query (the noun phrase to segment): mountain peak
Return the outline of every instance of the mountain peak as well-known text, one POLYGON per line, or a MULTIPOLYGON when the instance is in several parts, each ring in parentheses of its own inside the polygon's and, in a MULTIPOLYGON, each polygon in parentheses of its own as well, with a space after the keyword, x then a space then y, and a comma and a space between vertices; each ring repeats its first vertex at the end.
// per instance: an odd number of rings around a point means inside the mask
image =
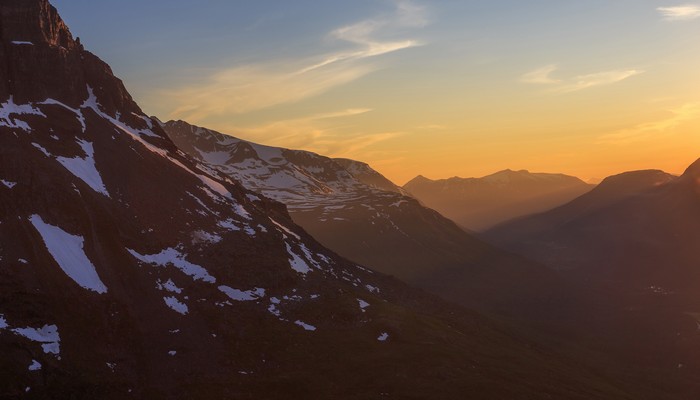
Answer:
POLYGON ((33 45, 45 43, 54 46, 61 46, 69 50, 81 46, 73 38, 67 26, 60 17, 56 9, 46 0, 4 0, 0 6, 0 36, 4 45, 10 44, 33 45))
POLYGON ((692 164, 687 168, 683 175, 684 176, 688 176, 694 178, 700 178, 700 159, 698 159, 692 164))
POLYGON ((428 183, 432 182, 432 180, 422 175, 419 175, 409 181, 403 186, 406 187, 412 184, 424 183, 428 183))
MULTIPOLYGON (((141 116, 142 112, 131 97, 120 80, 114 76, 110 67, 96 56, 84 49, 79 40, 75 39, 55 8, 46 0, 1 0, 0 5, 0 78, 0 104, 11 98, 15 104, 34 104, 51 100, 75 109, 79 108, 90 96, 88 87, 92 89, 104 112, 115 118, 118 111, 126 118, 132 119, 132 112, 141 116)), ((135 120, 130 122, 139 123, 135 120)))

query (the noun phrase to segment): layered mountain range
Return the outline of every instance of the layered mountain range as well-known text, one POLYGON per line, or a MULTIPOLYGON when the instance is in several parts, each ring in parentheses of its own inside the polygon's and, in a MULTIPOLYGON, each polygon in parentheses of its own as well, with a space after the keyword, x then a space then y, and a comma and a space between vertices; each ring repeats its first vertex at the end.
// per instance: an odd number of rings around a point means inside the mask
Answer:
POLYGON ((700 162, 695 162, 682 176, 677 177, 658 170, 634 171, 610 177, 589 193, 553 210, 519 219, 494 228, 485 235, 491 239, 515 251, 522 252, 551 266, 572 274, 581 274, 587 279, 614 285, 619 289, 655 292, 682 292, 696 297, 697 254, 696 250, 700 244, 700 234, 697 229, 697 223, 700 219, 700 201, 698 179, 700 175, 700 162))
POLYGON ((438 211, 466 229, 480 232, 511 219, 547 210, 563 204, 591 190, 592 186, 575 177, 560 174, 532 173, 526 170, 515 171, 505 170, 480 178, 454 178, 439 180, 431 180, 422 176, 418 176, 404 185, 403 189, 426 205, 438 211))
MULTIPOLYGON (((0 353, 0 397, 50 399, 335 398, 500 398, 637 399, 642 390, 557 353, 487 319, 346 260, 319 244, 293 221, 283 204, 267 198, 276 194, 253 186, 249 192, 239 181, 180 151, 157 122, 144 114, 106 64, 80 46, 47 0, 3 0, 0 4, 0 353)), ((249 160, 250 169, 273 168, 281 155, 273 149, 240 143, 242 153, 255 151, 261 160, 249 160)), ((298 170, 297 180, 321 194, 330 188, 298 170)), ((298 200, 291 184, 284 199, 298 200)), ((333 203, 323 203, 317 212, 321 215, 333 203)), ((305 163, 306 154, 287 154, 305 163)), ((272 171, 271 179, 287 178, 272 171)), ((336 175, 340 182, 352 176, 336 175)))
MULTIPOLYGON (((536 331, 535 337, 552 343, 582 359, 594 358, 603 363, 634 365, 627 373, 642 374, 636 381, 651 385, 649 392, 658 394, 659 386, 666 397, 675 396, 665 385, 671 379, 682 397, 699 390, 694 385, 696 366, 691 360, 700 353, 700 342, 692 338, 696 328, 690 317, 657 309, 631 310, 628 303, 617 294, 564 274, 567 279, 562 279, 554 267, 549 271, 523 258, 516 257, 484 243, 386 182, 377 186, 376 172, 369 174, 366 164, 348 160, 339 161, 309 152, 264 146, 179 121, 171 121, 163 125, 166 132, 183 151, 254 190, 287 203, 292 218, 323 243, 352 259, 367 258, 372 266, 446 298, 502 316, 522 327, 536 331), (455 257, 452 264, 444 262, 450 256, 455 257), (389 262, 383 262, 377 255, 384 255, 389 262), (376 177, 365 182, 361 177, 376 177)), ((646 180, 641 177, 637 183, 610 179, 600 185, 609 194, 600 196, 600 190, 595 190, 581 197, 601 200, 644 189, 646 180)), ((673 178, 662 173, 652 175, 657 183, 673 178)), ((625 369, 618 366, 605 367, 618 372, 625 369)))
POLYGON ((170 121, 161 125, 176 145, 190 156, 240 182, 252 190, 286 204, 292 219, 328 248, 347 258, 431 291, 445 298, 485 310, 514 313, 526 310, 541 313, 543 305, 556 303, 564 290, 556 275, 539 265, 495 248, 467 233, 450 220, 421 204, 365 163, 344 159, 333 159, 310 152, 260 145, 181 121, 170 121))
MULTIPOLYGON (((678 376, 685 374, 696 377, 700 374, 700 337, 697 330, 700 325, 700 270, 698 266, 698 250, 700 246, 700 160, 691 165, 680 177, 657 170, 633 171, 609 177, 590 192, 564 205, 543 213, 525 217, 503 224, 485 233, 486 238, 505 247, 537 260, 560 272, 561 277, 586 286, 590 292, 608 298, 611 304, 620 304, 627 310, 626 314, 637 321, 638 328, 622 335, 618 349, 630 345, 637 348, 636 353, 651 358, 650 342, 658 354, 675 354, 675 360, 658 358, 669 369, 676 368, 678 376)), ((609 340, 619 332, 611 331, 607 335, 609 340)))

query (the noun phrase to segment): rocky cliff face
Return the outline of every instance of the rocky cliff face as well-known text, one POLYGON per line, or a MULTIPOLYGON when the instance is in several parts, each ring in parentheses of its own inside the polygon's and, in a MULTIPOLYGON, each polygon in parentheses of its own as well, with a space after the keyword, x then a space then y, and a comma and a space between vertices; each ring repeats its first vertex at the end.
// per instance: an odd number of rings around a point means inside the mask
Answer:
POLYGON ((0 100, 7 100, 11 95, 15 104, 23 104, 45 100, 51 98, 73 108, 78 108, 88 96, 87 86, 92 88, 105 112, 113 117, 120 111, 123 119, 131 124, 143 126, 144 122, 130 113, 143 114, 124 87, 123 83, 113 75, 110 67, 96 56, 85 50, 82 45, 73 38, 68 28, 60 18, 55 8, 46 1, 25 0, 21 1, 12 0, 0 3, 0 56, 3 61, 0 65, 0 100))

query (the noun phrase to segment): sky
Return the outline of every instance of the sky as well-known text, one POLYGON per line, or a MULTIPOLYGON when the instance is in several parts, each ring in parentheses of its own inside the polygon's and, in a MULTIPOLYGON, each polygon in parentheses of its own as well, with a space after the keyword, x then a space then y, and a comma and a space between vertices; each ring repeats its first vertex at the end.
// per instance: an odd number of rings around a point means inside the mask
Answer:
POLYGON ((700 156, 700 2, 637 0, 431 0, 148 0, 51 0, 73 31, 88 49, 108 62, 146 113, 164 120, 180 119, 262 144, 313 151, 328 156, 363 160, 400 185, 420 174, 432 179, 481 176, 505 169, 564 173, 596 181, 613 174, 636 169, 660 169, 679 174, 700 156))

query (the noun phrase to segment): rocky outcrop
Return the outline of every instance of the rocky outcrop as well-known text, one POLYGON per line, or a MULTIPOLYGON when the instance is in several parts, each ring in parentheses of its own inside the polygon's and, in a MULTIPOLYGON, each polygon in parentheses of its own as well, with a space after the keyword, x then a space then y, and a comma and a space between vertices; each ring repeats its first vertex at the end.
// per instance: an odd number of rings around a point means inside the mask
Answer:
POLYGON ((112 117, 119 110, 124 120, 135 126, 143 125, 141 118, 135 117, 130 113, 143 114, 131 97, 120 80, 114 76, 110 67, 96 56, 85 50, 78 40, 74 39, 65 23, 61 20, 56 9, 46 0, 4 0, 0 5, 0 102, 4 102, 11 97, 16 104, 44 101, 48 99, 54 99, 73 108, 78 108, 88 97, 87 87, 90 87, 99 98, 104 111, 112 117))

